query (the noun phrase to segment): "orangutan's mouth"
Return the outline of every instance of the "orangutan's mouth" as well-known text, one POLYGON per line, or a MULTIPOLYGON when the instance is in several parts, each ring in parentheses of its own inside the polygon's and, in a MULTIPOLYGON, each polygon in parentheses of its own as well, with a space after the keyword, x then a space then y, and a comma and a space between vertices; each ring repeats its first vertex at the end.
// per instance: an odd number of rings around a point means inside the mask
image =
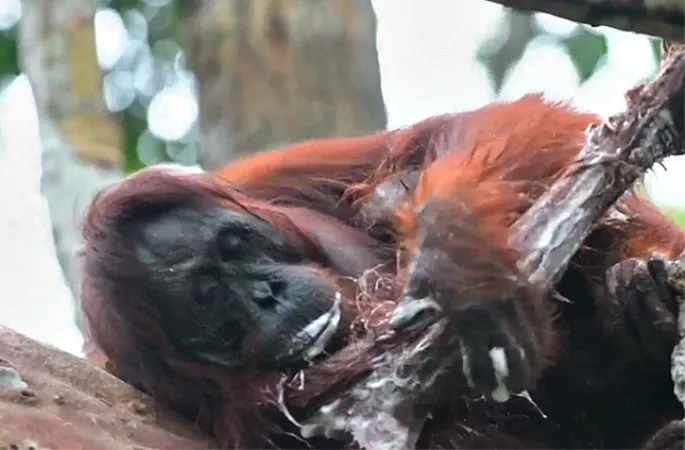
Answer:
POLYGON ((342 312, 342 295, 338 291, 335 296, 335 300, 331 309, 307 325, 303 330, 299 332, 295 338, 295 342, 309 342, 300 353, 303 359, 307 361, 311 361, 322 354, 327 346, 335 335, 341 322, 342 312))

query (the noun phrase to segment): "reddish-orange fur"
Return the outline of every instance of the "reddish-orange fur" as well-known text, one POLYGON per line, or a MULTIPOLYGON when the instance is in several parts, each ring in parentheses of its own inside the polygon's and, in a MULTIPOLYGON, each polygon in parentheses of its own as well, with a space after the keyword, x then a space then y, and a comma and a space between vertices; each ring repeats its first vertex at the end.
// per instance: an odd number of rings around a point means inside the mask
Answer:
MULTIPOLYGON (((275 409, 275 386, 281 374, 247 372, 236 378, 219 370, 181 360, 164 336, 155 335, 155 311, 146 310, 144 294, 135 292, 125 283, 143 282, 132 268, 128 274, 121 265, 133 265, 131 255, 121 250, 125 237, 114 231, 113 221, 132 202, 186 201, 192 197, 257 214, 277 225, 308 251, 312 263, 338 277, 347 297, 349 319, 361 320, 378 313, 378 302, 359 302, 344 279, 383 264, 382 275, 395 277, 395 249, 415 250, 413 240, 417 225, 413 208, 437 198, 458 199, 469 213, 479 217, 484 239, 504 252, 507 227, 571 164, 584 143, 584 130, 598 118, 531 95, 509 104, 497 104, 467 113, 436 117, 407 128, 361 138, 312 141, 266 153, 232 164, 216 174, 180 176, 154 172, 141 173, 96 197, 86 221, 84 258, 85 278, 83 293, 84 309, 94 345, 108 357, 108 369, 192 417, 215 434, 223 445, 234 447, 267 445, 269 438, 288 426, 275 409), (393 204, 394 214, 381 220, 369 200, 380 185, 400 173, 420 171, 418 184, 408 186, 406 198, 393 204)), ((555 323, 551 310, 543 325, 556 328, 550 335, 551 367, 543 373, 534 398, 552 419, 544 420, 517 404, 504 406, 470 397, 459 388, 449 398, 451 405, 438 407, 419 444, 430 448, 471 447, 639 446, 649 433, 677 413, 668 378, 668 360, 658 367, 647 366, 638 347, 630 355, 616 354, 600 320, 592 314, 594 302, 600 302, 604 270, 626 257, 649 257, 654 251, 673 259, 685 249, 683 233, 649 202, 631 193, 624 196, 615 210, 585 243, 558 289, 575 304, 561 306, 555 323), (617 412, 623 401, 640 403, 635 410, 617 412), (591 408, 606 408, 610 412, 591 412, 591 408)), ((352 338, 337 355, 307 370, 305 393, 292 394, 298 405, 368 367, 364 349, 352 338)), ((375 296, 391 306, 393 288, 375 296)), ((464 236, 463 248, 472 248, 474 240, 464 236)))

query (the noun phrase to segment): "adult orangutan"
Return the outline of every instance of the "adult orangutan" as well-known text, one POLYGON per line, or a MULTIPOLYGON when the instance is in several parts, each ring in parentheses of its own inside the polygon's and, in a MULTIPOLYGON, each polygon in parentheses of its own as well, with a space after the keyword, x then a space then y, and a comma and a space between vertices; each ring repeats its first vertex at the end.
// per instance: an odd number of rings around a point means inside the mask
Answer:
MULTIPOLYGON (((277 406, 276 388, 284 377, 300 372, 303 386, 289 388, 295 417, 306 415, 308 400, 367 369, 369 355, 349 350, 360 336, 378 331, 398 297, 421 298, 437 294, 429 289, 431 276, 450 281, 455 265, 435 252, 448 241, 453 257, 465 258, 478 276, 469 278, 455 272, 452 279, 473 281, 442 293, 459 302, 465 352, 464 374, 455 374, 454 392, 434 408, 417 444, 423 448, 639 448, 662 425, 669 424, 649 447, 666 448, 682 444, 682 429, 675 420, 681 414, 669 375, 669 354, 678 337, 675 326, 676 301, 665 279, 664 261, 678 257, 685 248, 683 233, 648 201, 627 193, 586 242, 556 289, 565 302, 516 283, 515 257, 505 246, 507 229, 574 159, 584 143, 584 130, 599 118, 531 94, 511 103, 490 105, 474 111, 431 118, 410 127, 360 138, 310 141, 238 161, 216 173, 189 173, 166 166, 143 170, 96 196, 85 222, 83 304, 91 345, 107 359, 106 369, 196 421, 228 448, 303 447, 302 436, 277 406), (392 281, 405 263, 402 253, 430 259, 435 270, 371 293, 371 300, 360 301, 355 280, 371 270, 392 281), (493 361, 504 358, 510 376, 498 381, 493 361), (528 389, 542 413, 524 399, 506 393, 528 389), (478 295, 463 296, 471 287, 478 295)), ((344 449, 348 441, 309 439, 307 446, 344 449)))

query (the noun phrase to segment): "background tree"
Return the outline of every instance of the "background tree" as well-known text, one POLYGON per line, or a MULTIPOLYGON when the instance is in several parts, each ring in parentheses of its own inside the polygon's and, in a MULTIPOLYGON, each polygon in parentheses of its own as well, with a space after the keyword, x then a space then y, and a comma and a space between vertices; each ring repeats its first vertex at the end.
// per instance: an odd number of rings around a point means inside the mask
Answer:
POLYGON ((59 260, 75 298, 79 297, 75 255, 78 248, 78 220, 95 191, 125 173, 153 163, 169 161, 213 167, 239 155, 291 141, 317 136, 361 134, 384 128, 385 120, 375 43, 375 16, 368 0, 323 2, 312 8, 309 1, 206 1, 187 9, 188 2, 121 0, 94 2, 90 0, 56 0, 48 5, 38 0, 24 0, 18 25, 4 32, 0 47, 8 51, 0 69, 9 75, 21 71, 30 78, 40 115, 44 152, 43 192, 48 201, 59 260), (188 41, 196 74, 186 67, 183 43, 188 41), (96 26, 111 38, 97 41, 96 26), (198 110, 203 128, 197 133, 198 110), (199 156, 197 147, 207 149, 199 156))
POLYGON ((211 169, 245 153, 313 137, 359 135, 383 129, 386 118, 381 90, 377 50, 375 44, 375 15, 369 0, 334 0, 322 2, 307 0, 210 0, 192 3, 189 9, 187 50, 191 68, 198 79, 200 112, 199 138, 203 165, 211 169))
MULTIPOLYGON (((91 0, 61 0, 47 3, 40 0, 23 0, 23 15, 18 26, 17 44, 19 69, 28 76, 31 82, 39 115, 43 145, 43 168, 42 191, 48 202, 58 259, 75 299, 79 296, 75 259, 80 240, 77 224, 77 220, 97 190, 119 177, 123 158, 120 149, 121 135, 118 122, 109 114, 102 95, 101 76, 96 53, 94 25, 95 6, 91 0)), ((81 325, 77 302, 74 301, 76 322, 81 325)))

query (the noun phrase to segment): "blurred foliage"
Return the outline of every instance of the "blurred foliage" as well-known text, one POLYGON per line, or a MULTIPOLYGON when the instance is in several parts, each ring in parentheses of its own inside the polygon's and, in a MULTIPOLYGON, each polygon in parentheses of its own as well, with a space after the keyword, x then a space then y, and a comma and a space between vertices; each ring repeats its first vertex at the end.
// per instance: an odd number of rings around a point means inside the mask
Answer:
POLYGON ((588 29, 579 27, 572 35, 561 39, 560 44, 566 47, 582 82, 587 80, 595 71, 600 60, 606 55, 608 48, 606 38, 604 35, 588 29))
POLYGON ((176 12, 176 8, 171 0, 98 0, 98 7, 100 11, 110 8, 120 15, 128 42, 122 50, 122 54, 111 67, 105 69, 105 94, 108 105, 112 111, 123 111, 125 166, 127 173, 145 166, 160 162, 172 161, 167 147, 176 144, 190 144, 195 139, 192 134, 176 140, 180 142, 167 142, 166 136, 157 136, 149 126, 150 106, 159 94, 179 81, 179 77, 187 78, 193 76, 185 69, 183 50, 179 43, 184 40, 182 18, 176 12))
MULTIPOLYGON (((195 78, 187 68, 183 45, 185 41, 184 12, 191 3, 187 0, 95 0, 98 10, 96 21, 101 20, 98 52, 104 78, 103 87, 106 102, 111 111, 123 115, 125 164, 125 170, 132 171, 149 164, 172 160, 185 163, 194 163, 197 131, 196 121, 197 111, 194 94, 195 78)), ((521 57, 529 43, 539 36, 548 36, 566 49, 581 80, 585 81, 596 72, 606 58, 608 49, 605 36, 599 31, 581 26, 575 26, 560 34, 544 28, 528 14, 508 12, 503 17, 501 26, 495 28, 479 49, 478 58, 488 69, 496 90, 500 89, 509 72, 521 57)), ((19 0, 6 0, 0 7, 0 86, 4 77, 19 73, 13 26, 20 14, 19 0)), ((655 59, 659 54, 659 40, 653 39, 655 59)))
POLYGON ((16 42, 16 25, 18 20, 21 15, 21 5, 18 0, 13 0, 4 5, 0 5, 0 87, 5 83, 7 79, 20 73, 16 42))
POLYGON ((14 75, 19 74, 19 68, 16 42, 14 29, 4 30, 0 31, 0 77, 4 78, 8 75, 14 75))
MULTIPOLYGON (((529 44, 538 38, 551 39, 564 49, 569 56, 577 72, 581 83, 586 81, 601 68, 607 58, 608 48, 607 37, 598 29, 578 25, 564 19, 556 19, 560 22, 566 22, 569 26, 563 27, 559 30, 548 30, 532 19, 535 15, 508 10, 503 16, 499 27, 481 45, 477 53, 477 59, 488 68, 495 90, 499 91, 509 71, 520 59, 529 44)), ((660 40, 653 37, 650 41, 656 62, 660 56, 660 40)))
POLYGON ((17 28, 9 28, 11 29, 0 30, 0 91, 15 76, 20 73, 19 66, 17 48, 15 34, 17 28))
MULTIPOLYGON (((125 171, 132 171, 152 163, 173 160, 169 153, 179 153, 178 147, 191 144, 194 138, 191 129, 179 138, 170 140, 167 136, 156 134, 150 128, 150 107, 168 88, 176 85, 179 80, 192 80, 192 74, 185 69, 183 50, 179 43, 184 39, 182 19, 177 13, 172 0, 96 0, 99 18, 104 24, 104 34, 112 34, 98 40, 98 54, 103 74, 103 92, 108 108, 115 113, 122 113, 124 132, 125 171)), ((0 86, 4 78, 19 73, 15 35, 15 24, 0 21, 0 86)), ((0 9, 16 9, 19 0, 10 0, 7 5, 0 5, 0 9)), ((4 10, 0 14, 0 19, 8 15, 4 10)))
POLYGON ((510 68, 520 60, 529 42, 539 33, 536 28, 531 14, 514 11, 508 11, 502 19, 501 31, 494 33, 482 43, 477 52, 477 59, 486 66, 496 92, 499 92, 510 68))

